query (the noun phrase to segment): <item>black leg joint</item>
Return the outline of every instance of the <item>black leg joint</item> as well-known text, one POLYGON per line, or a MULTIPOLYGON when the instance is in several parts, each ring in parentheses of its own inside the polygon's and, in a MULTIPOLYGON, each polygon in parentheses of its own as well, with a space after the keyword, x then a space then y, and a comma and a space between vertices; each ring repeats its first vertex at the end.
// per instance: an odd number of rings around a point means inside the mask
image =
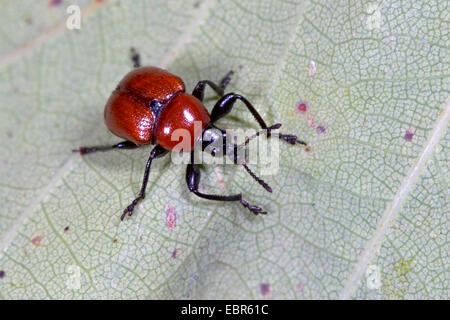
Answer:
POLYGON ((222 79, 220 83, 220 88, 224 91, 229 83, 230 83, 231 79, 231 77, 234 73, 233 69, 232 71, 231 69, 222 79))
POLYGON ((193 91, 192 94, 193 95, 201 101, 203 101, 204 97, 205 86, 208 85, 214 90, 219 97, 223 96, 224 95, 224 91, 227 85, 230 83, 232 74, 234 73, 233 71, 229 71, 221 80, 219 85, 218 85, 213 82, 209 80, 203 80, 199 82, 198 82, 193 91))
POLYGON ((232 93, 228 93, 220 98, 215 105, 211 113, 211 124, 218 120, 230 113, 234 105, 237 100, 241 100, 245 105, 250 112, 261 127, 263 129, 267 129, 267 125, 254 107, 247 99, 242 96, 238 94, 232 93))
POLYGON ((132 215, 136 205, 138 204, 138 202, 145 198, 145 193, 148 182, 151 164, 153 160, 153 159, 161 157, 168 153, 168 150, 165 149, 158 145, 156 146, 155 146, 151 152, 147 162, 146 168, 144 174, 142 185, 138 197, 135 198, 132 202, 123 212, 123 213, 120 218, 122 222, 126 215, 130 216, 132 215))
POLYGON ((188 164, 186 172, 186 182, 190 191, 194 192, 198 190, 201 174, 197 166, 196 166, 192 164, 188 164))
POLYGON ((204 97, 205 85, 207 84, 215 91, 217 95, 222 96, 223 96, 224 92, 223 88, 217 85, 213 82, 209 80, 203 80, 199 82, 198 82, 193 91, 192 94, 193 95, 201 101, 203 101, 204 97))

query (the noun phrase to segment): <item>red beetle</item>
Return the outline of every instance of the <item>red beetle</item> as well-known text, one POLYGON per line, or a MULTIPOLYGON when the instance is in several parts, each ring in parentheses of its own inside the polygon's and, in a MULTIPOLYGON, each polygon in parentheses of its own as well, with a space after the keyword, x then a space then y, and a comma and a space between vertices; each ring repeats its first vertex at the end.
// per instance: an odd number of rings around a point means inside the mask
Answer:
MULTIPOLYGON (((190 133, 191 141, 182 151, 191 153, 191 163, 187 165, 186 179, 189 190, 198 196, 206 199, 222 201, 238 201, 245 207, 255 214, 266 214, 260 206, 251 205, 242 198, 242 194, 228 195, 216 195, 206 194, 199 191, 200 173, 198 166, 193 162, 194 148, 197 141, 202 138, 206 131, 213 128, 219 131, 223 142, 223 149, 226 149, 226 131, 215 126, 215 122, 229 113, 237 100, 241 100, 261 127, 269 136, 271 130, 278 129, 282 124, 278 124, 268 127, 260 115, 248 100, 238 94, 232 93, 224 94, 224 90, 231 79, 232 71, 227 74, 217 86, 213 81, 205 80, 198 82, 191 95, 185 92, 185 85, 181 79, 165 70, 155 67, 140 67, 139 55, 132 48, 132 58, 136 69, 128 73, 120 82, 107 101, 104 112, 105 124, 111 132, 126 140, 111 146, 81 147, 73 151, 83 155, 89 153, 114 149, 131 149, 150 144, 156 145, 152 150, 148 159, 141 189, 139 194, 123 212, 121 220, 127 215, 131 216, 135 207, 145 196, 145 192, 152 160, 165 155, 180 143, 172 139, 173 132, 178 129, 185 129, 190 133), (202 103, 205 85, 209 85, 220 97, 210 114, 202 103), (201 131, 195 130, 194 124, 197 120, 201 125, 201 131)), ((250 175, 268 191, 273 192, 269 185, 254 174, 243 161, 238 161, 250 175)), ((273 135, 289 143, 307 145, 302 141, 298 140, 296 136, 278 133, 273 135)), ((209 141, 202 141, 202 151, 216 140, 210 137, 209 141)), ((211 149, 211 154, 216 157, 217 149, 211 149)), ((235 163, 238 163, 235 152, 235 163)))

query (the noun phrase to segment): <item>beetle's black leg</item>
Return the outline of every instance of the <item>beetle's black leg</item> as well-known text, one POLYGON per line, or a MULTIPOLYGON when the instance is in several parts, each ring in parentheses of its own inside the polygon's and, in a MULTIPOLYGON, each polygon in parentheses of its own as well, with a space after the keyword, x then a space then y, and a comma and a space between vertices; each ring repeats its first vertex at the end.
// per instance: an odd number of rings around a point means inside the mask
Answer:
POLYGON ((186 176, 186 180, 189 190, 199 197, 206 199, 220 201, 238 201, 246 208, 256 215, 261 214, 266 214, 266 212, 262 211, 262 207, 251 205, 246 201, 242 198, 242 194, 238 194, 226 196, 222 195, 215 195, 207 194, 203 193, 198 190, 201 174, 199 169, 197 165, 193 163, 193 153, 191 153, 191 163, 187 167, 186 176))
POLYGON ((131 203, 123 212, 120 219, 123 221, 126 215, 127 215, 131 216, 135 207, 138 203, 140 201, 145 198, 145 193, 148 181, 149 174, 151 165, 153 159, 161 157, 167 154, 168 152, 169 151, 165 149, 158 145, 156 145, 152 150, 148 159, 144 175, 142 184, 141 189, 137 198, 134 199, 131 203))
POLYGON ((215 157, 219 155, 223 156, 227 155, 232 157, 234 164, 243 166, 247 173, 267 191, 272 193, 272 188, 262 179, 255 174, 248 166, 245 159, 238 159, 238 152, 239 148, 245 148, 251 140, 255 138, 263 132, 270 136, 272 130, 279 129, 281 126, 281 124, 276 124, 262 130, 247 138, 243 144, 237 145, 233 143, 233 150, 233 154, 227 154, 227 143, 231 143, 233 142, 227 142, 227 135, 226 131, 212 124, 209 124, 208 128, 204 130, 217 130, 218 135, 211 135, 208 140, 202 140, 202 151, 204 151, 208 148, 207 152, 215 157), (219 136, 221 136, 222 144, 221 146, 215 145, 217 140, 219 136))
POLYGON ((106 151, 114 149, 134 149, 139 147, 139 146, 130 141, 124 141, 117 144, 110 146, 103 146, 83 147, 79 147, 79 149, 77 149, 71 150, 74 152, 78 152, 82 155, 99 151, 106 151))
POLYGON ((223 90, 225 90, 227 86, 230 82, 231 80, 231 76, 235 73, 233 72, 235 71, 231 70, 221 79, 220 84, 220 88, 223 90))
POLYGON ((192 95, 199 99, 201 101, 203 101, 204 97, 205 85, 208 84, 219 96, 223 96, 224 92, 224 90, 219 86, 213 82, 209 80, 203 80, 198 82, 194 89, 192 93, 192 95))
POLYGON ((245 104, 247 108, 261 127, 262 129, 267 129, 267 125, 257 111, 249 101, 241 95, 233 93, 228 93, 220 98, 215 105, 211 113, 211 124, 230 113, 234 105, 237 100, 241 100, 245 104))
MULTIPOLYGON (((270 127, 268 127, 258 112, 248 100, 240 95, 232 93, 230 93, 223 96, 218 100, 213 109, 211 113, 211 124, 230 113, 234 105, 237 100, 241 100, 246 106, 261 127, 263 129, 267 129, 267 135, 271 136, 270 130, 281 128, 281 124, 276 124, 270 127)), ((301 144, 306 146, 307 143, 298 139, 296 135, 277 133, 272 135, 291 144, 301 144)))
POLYGON ((241 164, 249 175, 257 182, 267 191, 271 193, 272 193, 272 189, 264 180, 259 177, 251 170, 250 169, 246 163, 241 163, 241 164))
POLYGON ((134 49, 136 48, 131 48, 130 51, 130 57, 133 63, 134 68, 139 68, 141 65, 140 58, 140 54, 134 49))
POLYGON ((193 95, 201 101, 203 101, 204 96, 205 86, 207 84, 220 96, 224 96, 224 91, 227 85, 230 83, 232 74, 234 73, 233 71, 229 71, 221 80, 219 85, 218 85, 213 82, 209 80, 203 80, 198 82, 193 91, 192 94, 193 95))

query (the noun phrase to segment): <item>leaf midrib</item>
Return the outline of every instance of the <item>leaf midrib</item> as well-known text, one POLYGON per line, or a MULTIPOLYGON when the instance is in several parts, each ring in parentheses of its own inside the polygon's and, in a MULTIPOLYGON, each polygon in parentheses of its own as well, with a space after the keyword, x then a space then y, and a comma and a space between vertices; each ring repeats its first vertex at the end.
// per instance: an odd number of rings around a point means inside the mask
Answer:
POLYGON ((438 117, 421 152, 420 152, 417 160, 405 176, 399 189, 393 198, 389 203, 381 217, 374 233, 362 253, 359 257, 354 269, 350 274, 339 296, 340 299, 347 299, 351 298, 354 292, 358 287, 363 273, 376 254, 391 224, 396 218, 402 208, 403 203, 418 180, 429 159, 431 158, 435 151, 436 147, 441 140, 447 129, 450 116, 450 97, 447 99, 443 114, 438 117))

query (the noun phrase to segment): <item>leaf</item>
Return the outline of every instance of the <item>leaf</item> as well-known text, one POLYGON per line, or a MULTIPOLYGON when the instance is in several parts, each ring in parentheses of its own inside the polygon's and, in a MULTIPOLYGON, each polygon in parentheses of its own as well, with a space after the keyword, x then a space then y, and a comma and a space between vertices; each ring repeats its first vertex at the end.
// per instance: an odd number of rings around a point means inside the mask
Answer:
MULTIPOLYGON (((0 201, 0 270, 5 271, 0 281, 0 298, 86 299, 111 298, 274 298, 278 299, 331 298, 446 298, 448 289, 449 137, 449 50, 448 18, 445 2, 387 1, 168 1, 78 1, 84 12, 81 31, 65 29, 67 2, 53 4, 31 1, 1 2, 0 61, 0 201), (269 124, 283 122, 283 132, 296 134, 311 145, 311 151, 280 143, 280 169, 276 176, 264 176, 275 192, 268 194, 239 168, 233 166, 205 167, 201 184, 206 190, 225 194, 242 190, 247 200, 270 211, 267 216, 254 216, 239 205, 202 200, 189 193, 184 181, 185 167, 171 163, 169 158, 153 162, 147 197, 132 218, 120 223, 120 212, 138 192, 150 147, 80 156, 69 151, 81 145, 113 144, 118 141, 103 125, 103 106, 113 87, 132 66, 128 56, 130 47, 138 48, 146 64, 163 66, 184 78, 189 89, 200 79, 217 80, 232 68, 236 72, 229 89, 249 98, 269 124), (170 229, 166 224, 166 213, 176 219, 170 229)), ((227 124, 253 125, 251 117, 241 105, 234 110, 227 124)), ((215 102, 207 100, 208 109, 215 102)))

